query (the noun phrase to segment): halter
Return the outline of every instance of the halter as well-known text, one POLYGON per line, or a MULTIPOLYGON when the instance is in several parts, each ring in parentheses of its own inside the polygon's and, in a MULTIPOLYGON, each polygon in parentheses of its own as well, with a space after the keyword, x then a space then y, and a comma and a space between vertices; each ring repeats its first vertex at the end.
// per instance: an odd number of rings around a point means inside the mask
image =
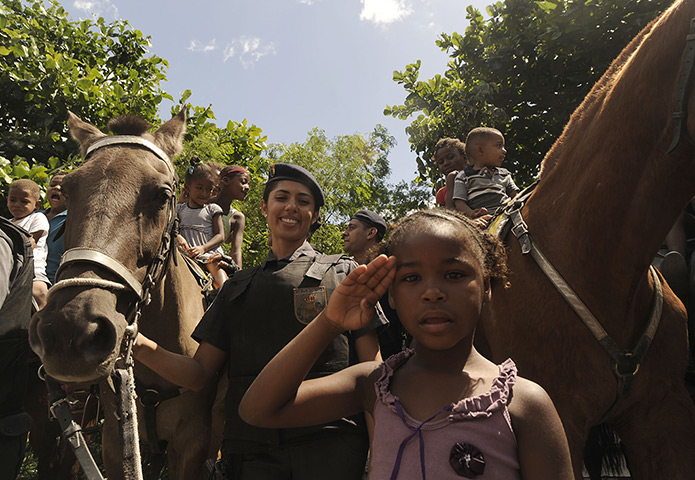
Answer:
POLYGON ((602 423, 613 415, 619 408, 629 392, 640 365, 655 335, 661 319, 663 300, 663 293, 659 276, 653 266, 648 267, 654 283, 652 308, 647 326, 633 349, 621 349, 605 330, 583 301, 547 258, 533 239, 521 214, 521 210, 539 182, 535 182, 514 198, 490 224, 489 232, 503 241, 510 229, 519 242, 522 255, 530 254, 545 275, 611 358, 613 371, 618 383, 618 391, 615 401, 598 423, 602 423))
MULTIPOLYGON (((125 330, 121 351, 126 352, 117 359, 122 365, 116 367, 107 380, 117 397, 120 418, 119 425, 122 441, 122 450, 125 479, 143 479, 140 458, 135 399, 135 386, 133 370, 132 347, 138 332, 138 323, 142 308, 151 302, 151 289, 162 279, 175 250, 172 246, 172 240, 177 235, 178 223, 175 195, 172 195, 167 206, 167 223, 157 251, 147 268, 144 279, 141 283, 127 267, 106 253, 94 248, 75 248, 67 250, 63 255, 56 275, 57 279, 67 266, 79 263, 94 264, 107 270, 118 278, 121 282, 97 278, 76 277, 63 279, 56 282, 49 294, 64 288, 75 287, 93 287, 118 291, 132 291, 138 299, 130 305, 126 320, 128 324, 125 330)), ((69 439, 84 471, 90 480, 102 478, 84 442, 77 424, 73 421, 62 390, 55 381, 46 381, 53 400, 51 407, 63 430, 63 435, 69 439)), ((144 138, 136 136, 110 136, 101 138, 87 149, 85 159, 98 149, 114 145, 131 145, 143 147, 156 155, 166 166, 172 178, 174 193, 177 189, 178 178, 167 154, 153 143, 144 138)))
MULTIPOLYGON (((79 263, 95 264, 114 274, 122 282, 116 282, 100 278, 68 278, 57 281, 51 289, 51 293, 64 288, 73 287, 92 287, 120 291, 131 291, 139 298, 131 307, 126 319, 128 324, 124 340, 126 355, 123 359, 127 365, 133 361, 130 357, 133 342, 138 330, 138 322, 142 308, 151 301, 151 290, 158 281, 160 281, 173 254, 172 241, 176 234, 178 223, 176 212, 176 198, 172 195, 167 206, 167 224, 157 252, 147 268, 144 280, 140 282, 127 267, 111 256, 95 248, 78 247, 67 250, 63 255, 56 275, 57 279, 66 267, 79 263)), ((116 145, 128 145, 141 146, 153 153, 164 163, 172 177, 175 191, 178 183, 178 179, 168 155, 160 148, 145 138, 137 136, 107 136, 98 140, 87 149, 85 159, 100 148, 116 145)))

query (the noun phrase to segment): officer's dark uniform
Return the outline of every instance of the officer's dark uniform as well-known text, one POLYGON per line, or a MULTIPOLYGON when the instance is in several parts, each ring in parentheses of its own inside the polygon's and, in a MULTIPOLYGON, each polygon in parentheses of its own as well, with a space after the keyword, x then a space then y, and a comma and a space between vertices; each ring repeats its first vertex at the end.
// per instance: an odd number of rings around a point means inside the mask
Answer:
POLYGON ((27 336, 29 323, 31 316, 32 285, 34 274, 32 249, 27 233, 0 216, 0 287, 0 479, 14 479, 18 474, 23 459, 27 433, 31 424, 31 419, 22 409, 29 374, 28 359, 31 354, 27 336))
MULTIPOLYGON (((262 429, 248 425, 238 416, 238 406, 247 389, 266 364, 324 308, 333 290, 356 265, 347 257, 339 255, 325 255, 318 252, 307 242, 286 259, 279 259, 271 252, 261 266, 239 271, 227 281, 195 330, 193 337, 199 341, 205 341, 227 352, 229 357, 229 388, 226 401, 227 418, 224 436, 223 451, 240 478, 347 479, 360 479, 363 473, 368 447, 368 440, 360 418, 343 419, 329 424, 311 427, 284 429, 262 429)), ((347 332, 338 336, 324 352, 310 371, 309 378, 327 375, 357 362, 353 341, 361 334, 387 322, 382 316, 377 316, 371 326, 358 332, 347 332)))

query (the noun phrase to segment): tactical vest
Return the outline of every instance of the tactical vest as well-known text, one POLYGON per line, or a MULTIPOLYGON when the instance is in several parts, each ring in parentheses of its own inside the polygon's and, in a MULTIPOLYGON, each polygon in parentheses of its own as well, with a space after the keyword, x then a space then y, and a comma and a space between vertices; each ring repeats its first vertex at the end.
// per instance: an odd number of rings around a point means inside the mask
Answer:
MULTIPOLYGON (((226 401, 227 412, 224 447, 227 452, 251 452, 328 428, 344 428, 356 431, 360 430, 355 419, 342 419, 329 425, 302 428, 282 429, 264 429, 248 425, 238 416, 238 406, 247 389, 266 364, 314 318, 324 307, 334 289, 347 275, 354 264, 347 257, 340 255, 329 256, 318 253, 316 257, 301 256, 276 271, 264 270, 260 267, 240 271, 230 280, 234 282, 226 308, 234 320, 230 321, 231 342, 229 353, 229 388, 226 401)), ((351 333, 347 332, 338 336, 321 355, 310 371, 309 378, 323 376, 342 370, 356 361, 351 333)))
POLYGON ((34 274, 32 249, 27 232, 0 216, 0 235, 4 235, 0 242, 9 239, 14 261, 9 280, 9 292, 0 309, 0 379, 0 436, 13 437, 26 433, 30 425, 30 418, 21 409, 26 389, 29 372, 28 361, 32 354, 28 344, 28 329, 31 316, 32 285, 34 274))
POLYGON ((9 278, 10 290, 0 309, 0 338, 9 332, 19 329, 27 331, 31 316, 32 298, 31 293, 34 274, 33 265, 33 253, 27 232, 13 224, 4 217, 0 217, 0 229, 10 241, 10 246, 13 252, 14 264, 9 278))

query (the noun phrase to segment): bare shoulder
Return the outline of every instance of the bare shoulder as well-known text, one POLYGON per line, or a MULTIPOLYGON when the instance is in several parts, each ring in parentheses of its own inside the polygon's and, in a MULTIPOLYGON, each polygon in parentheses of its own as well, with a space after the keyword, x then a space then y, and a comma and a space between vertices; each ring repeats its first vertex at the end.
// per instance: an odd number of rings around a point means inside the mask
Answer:
POLYGON ((546 479, 569 479, 573 477, 569 449, 564 429, 558 413, 548 393, 539 385, 526 379, 519 378, 513 388, 512 396, 508 406, 513 428, 517 438, 519 459, 523 478, 546 479))
POLYGON ((546 391, 541 386, 534 382, 523 378, 518 378, 516 383, 513 388, 513 392, 511 400, 509 404, 509 412, 513 418, 518 417, 522 419, 527 416, 532 416, 547 410, 556 411, 553 403, 546 391))
POLYGON ((231 218, 238 221, 241 220, 245 219, 245 215, 240 211, 235 209, 233 214, 231 218))
POLYGON ((360 363, 352 367, 358 369, 359 372, 356 376, 359 390, 362 394, 364 410, 371 413, 373 409, 376 398, 375 384, 381 375, 382 369, 382 362, 374 361, 370 361, 360 363))

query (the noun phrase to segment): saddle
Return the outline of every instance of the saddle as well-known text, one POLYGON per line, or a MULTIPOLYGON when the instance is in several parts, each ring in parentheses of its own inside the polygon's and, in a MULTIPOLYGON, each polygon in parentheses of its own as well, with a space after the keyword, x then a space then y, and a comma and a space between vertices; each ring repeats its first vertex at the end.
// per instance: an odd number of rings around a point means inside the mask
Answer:
POLYGON ((201 293, 204 299, 206 309, 216 296, 217 290, 214 288, 212 275, 201 267, 200 264, 186 255, 180 255, 184 260, 184 262, 196 280, 201 289, 201 293))

